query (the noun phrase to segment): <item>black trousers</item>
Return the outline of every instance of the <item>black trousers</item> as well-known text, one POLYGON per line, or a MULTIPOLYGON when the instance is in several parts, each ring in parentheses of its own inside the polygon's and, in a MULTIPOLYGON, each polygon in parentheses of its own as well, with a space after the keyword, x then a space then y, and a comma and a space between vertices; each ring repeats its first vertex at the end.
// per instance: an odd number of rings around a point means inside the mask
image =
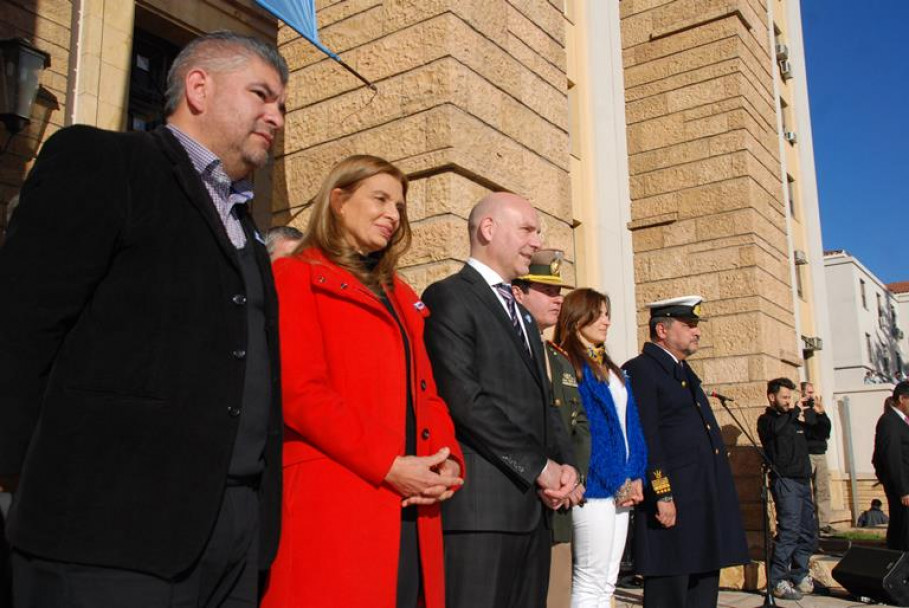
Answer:
POLYGON ((551 554, 550 532, 542 517, 536 530, 524 534, 489 532, 449 532, 444 535, 444 542, 446 586, 446 608, 545 608, 548 589, 551 554))
POLYGON ((887 495, 889 514, 890 519, 888 523, 886 538, 886 544, 888 549, 903 551, 909 551, 909 508, 902 505, 900 496, 888 492, 887 495))
POLYGON ((257 490, 241 486, 226 488, 220 512, 211 536, 198 561, 189 571, 171 581, 148 574, 120 569, 51 561, 13 551, 13 590, 14 608, 256 608, 258 601, 258 569, 259 503, 257 490))
POLYGON ((401 530, 396 602, 396 608, 419 608, 423 592, 422 585, 422 571, 419 552, 419 543, 416 518, 416 505, 406 508, 401 522, 402 526, 401 530), (408 514, 407 509, 413 510, 408 514))
POLYGON ((716 608, 718 600, 719 582, 719 570, 704 573, 670 576, 644 576, 643 608, 716 608))

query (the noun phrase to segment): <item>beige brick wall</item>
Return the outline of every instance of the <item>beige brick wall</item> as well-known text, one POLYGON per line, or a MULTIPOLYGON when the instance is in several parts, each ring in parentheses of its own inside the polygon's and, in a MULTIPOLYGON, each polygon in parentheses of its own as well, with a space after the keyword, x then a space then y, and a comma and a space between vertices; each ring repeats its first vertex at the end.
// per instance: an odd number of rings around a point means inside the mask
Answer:
POLYGON ((6 229, 7 206, 17 195, 27 173, 31 167, 39 145, 63 125, 69 69, 72 4, 71 0, 3 0, 3 8, 0 12, 0 38, 23 38, 50 55, 51 66, 41 73, 39 96, 33 109, 31 123, 9 142, 10 135, 4 127, 0 127, 0 149, 8 144, 8 148, 0 158, 0 244, 6 229))
POLYGON ((408 206, 415 233, 414 246, 404 260, 404 275, 420 291, 430 282, 453 272, 467 256, 466 217, 473 203, 491 190, 510 190, 529 198, 542 214, 545 243, 573 253, 568 155, 568 110, 565 79, 564 18, 559 8, 544 0, 488 0, 480 3, 455 0, 391 1, 355 0, 341 3, 317 2, 321 40, 377 85, 378 93, 372 92, 284 26, 277 38, 292 70, 283 151, 278 154, 273 206, 276 222, 305 226, 306 213, 299 213, 334 163, 352 153, 372 153, 396 163, 412 180, 408 206))
MULTIPOLYGON (((621 6, 626 95, 635 274, 641 343, 647 338, 645 302, 691 293, 702 294, 708 322, 702 324, 701 349, 691 362, 706 384, 736 398, 737 415, 752 429, 765 404, 765 382, 781 374, 797 380, 799 359, 789 267, 789 248, 780 162, 772 67, 765 0, 623 0, 621 6)), ((749 464, 734 463, 748 529, 759 530, 758 481, 750 471, 760 464, 740 448, 733 456, 749 464)), ((730 429, 726 439, 742 447, 744 439, 730 429)), ((725 412, 716 412, 722 426, 731 422, 725 412)))

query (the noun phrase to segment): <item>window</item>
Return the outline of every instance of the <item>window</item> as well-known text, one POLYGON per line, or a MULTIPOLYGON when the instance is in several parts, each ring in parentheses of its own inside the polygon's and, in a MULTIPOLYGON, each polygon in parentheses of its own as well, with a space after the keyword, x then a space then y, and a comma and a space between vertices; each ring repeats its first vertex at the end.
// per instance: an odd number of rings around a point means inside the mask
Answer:
POLYGON ((872 367, 874 367, 874 359, 870 333, 869 335, 868 333, 865 334, 866 348, 868 357, 868 361, 870 362, 872 367))
POLYGON ((802 277, 802 266, 796 263, 795 268, 795 275, 796 287, 797 293, 800 298, 804 300, 803 286, 802 277))
POLYGON ((867 298, 866 293, 866 285, 864 280, 860 279, 860 293, 861 297, 862 305, 865 310, 868 310, 867 298))
POLYGON ((879 293, 876 294, 877 310, 878 320, 880 326, 884 327, 886 322, 885 311, 883 304, 882 297, 883 296, 879 293))
POLYGON ((787 194, 789 202, 789 208, 791 217, 795 218, 797 217, 796 210, 796 201, 795 180, 792 176, 787 174, 786 178, 787 194))
POLYGON ((180 50, 177 46, 137 27, 134 32, 134 38, 130 79, 127 124, 127 130, 140 131, 149 131, 164 123, 163 109, 165 100, 166 78, 169 67, 180 50))
POLYGON ((581 119, 580 96, 575 83, 569 79, 567 93, 568 99, 569 121, 569 150, 571 155, 575 158, 580 159, 582 155, 581 142, 581 119))
POLYGON ((813 382, 814 380, 811 370, 812 368, 811 361, 815 355, 814 351, 808 350, 803 350, 803 355, 804 365, 803 367, 805 376, 804 380, 807 382, 813 382))

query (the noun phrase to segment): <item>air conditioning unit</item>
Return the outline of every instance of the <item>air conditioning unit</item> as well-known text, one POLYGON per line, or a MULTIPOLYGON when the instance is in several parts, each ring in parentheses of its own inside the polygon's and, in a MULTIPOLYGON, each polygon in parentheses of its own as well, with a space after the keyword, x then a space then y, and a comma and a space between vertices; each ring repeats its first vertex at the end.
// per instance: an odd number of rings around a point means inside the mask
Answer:
POLYGON ((791 144, 795 144, 798 138, 796 133, 792 131, 785 131, 783 135, 786 141, 791 144))
POLYGON ((783 79, 787 80, 793 77, 791 61, 787 60, 783 60, 779 62, 780 74, 783 79))
POLYGON ((776 56, 777 60, 782 61, 789 59, 789 49, 788 45, 780 43, 776 45, 775 49, 776 51, 776 56))
POLYGON ((800 250, 794 250, 793 254, 794 258, 794 263, 797 265, 805 265, 809 263, 807 256, 805 252, 800 250))
POLYGON ((821 338, 814 336, 815 337, 802 336, 803 346, 804 344, 804 350, 809 351, 819 351, 823 349, 823 342, 821 338))

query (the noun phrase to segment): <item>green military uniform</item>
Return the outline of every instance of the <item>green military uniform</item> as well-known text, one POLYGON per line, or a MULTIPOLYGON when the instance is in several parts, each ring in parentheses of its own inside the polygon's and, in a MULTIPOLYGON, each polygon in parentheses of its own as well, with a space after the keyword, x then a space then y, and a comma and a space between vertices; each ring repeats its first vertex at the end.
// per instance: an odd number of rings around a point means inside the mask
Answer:
MULTIPOLYGON (((553 407, 559 408, 564 428, 570 435, 581 482, 586 484, 586 479, 591 449, 589 424, 578 389, 578 381, 573 367, 569 359, 559 347, 547 340, 545 349, 553 392, 553 407)), ((571 542, 572 526, 570 510, 563 510, 555 514, 553 521, 553 543, 571 542)))
MULTIPOLYGON (((546 365, 551 383, 553 400, 551 406, 559 409, 563 427, 570 437, 581 483, 586 483, 586 478, 591 450, 589 425, 585 410, 582 404, 575 371, 568 357, 563 350, 552 342, 546 341, 545 350, 547 357, 546 365)), ((542 249, 533 254, 528 273, 512 282, 526 293, 532 284, 556 286, 561 289, 573 287, 562 281, 561 270, 564 252, 553 249, 542 249)), ((571 541, 572 527, 570 510, 564 509, 555 514, 553 521, 553 543, 566 543, 571 541)))

